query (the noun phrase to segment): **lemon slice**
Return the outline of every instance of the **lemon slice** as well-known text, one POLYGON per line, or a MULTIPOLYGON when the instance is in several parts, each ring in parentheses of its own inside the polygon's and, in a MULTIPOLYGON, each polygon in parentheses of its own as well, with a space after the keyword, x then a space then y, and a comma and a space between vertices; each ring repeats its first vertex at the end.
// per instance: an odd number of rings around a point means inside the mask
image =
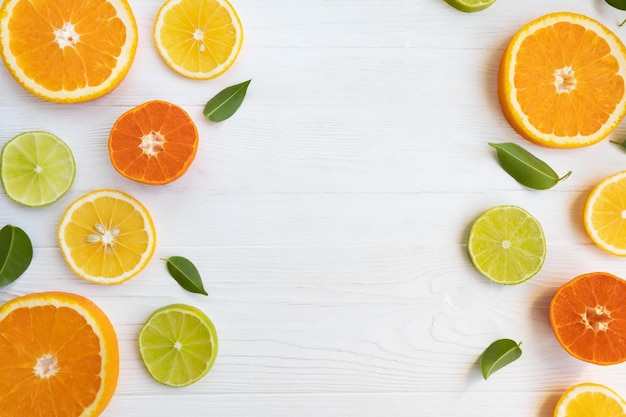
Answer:
POLYGON ((622 417, 626 416, 626 403, 616 392, 605 386, 594 383, 582 383, 571 387, 562 395, 557 403, 554 415, 556 417, 582 417, 601 416, 622 417))
POLYGON ((496 1, 494 0, 446 0, 446 2, 458 10, 465 12, 475 12, 480 11, 485 9, 491 5, 496 1))
POLYGON ((546 255, 546 244, 541 224, 529 213, 518 206, 495 206, 484 212, 475 220, 470 229, 468 241, 468 251, 473 264, 480 273, 496 283, 509 285, 522 283, 537 274, 543 265, 546 255))
POLYGON ((213 78, 221 74, 231 67, 235 61, 241 48, 243 39, 243 31, 241 23, 235 10, 227 0, 206 0, 200 2, 196 0, 168 0, 161 7, 156 18, 153 35, 157 50, 168 66, 183 76, 193 79, 208 79, 213 78))
POLYGON ((93 191, 79 198, 68 207, 60 223, 58 230, 58 240, 62 254, 70 268, 80 277, 88 281, 101 284, 115 284, 123 282, 133 277, 143 270, 151 258, 156 247, 156 238, 153 222, 146 208, 134 198, 120 191, 104 189, 93 191))
POLYGON ((73 155, 68 145, 55 135, 42 131, 33 131, 19 134, 5 144, 0 155, 0 176, 3 187, 7 196, 16 202, 29 207, 37 207, 49 205, 58 200, 71 188, 75 177, 76 167, 73 155))
POLYGON ((218 345, 217 333, 212 322, 202 311, 195 307, 183 304, 173 304, 158 309, 151 315, 141 329, 138 338, 138 345, 141 358, 149 374, 158 382, 172 387, 182 387, 195 383, 206 375, 211 368, 217 355, 218 345))

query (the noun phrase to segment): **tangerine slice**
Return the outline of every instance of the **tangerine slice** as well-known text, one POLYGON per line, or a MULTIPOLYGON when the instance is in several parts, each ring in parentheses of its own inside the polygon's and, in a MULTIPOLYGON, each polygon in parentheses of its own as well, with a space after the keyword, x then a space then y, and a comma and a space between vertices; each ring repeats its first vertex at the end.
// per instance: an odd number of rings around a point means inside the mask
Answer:
POLYGON ((138 40, 136 21, 127 0, 68 0, 64 1, 44 0, 35 2, 28 0, 6 0, 0 10, 0 50, 4 63, 17 82, 34 95, 50 101, 67 103, 87 101, 103 96, 118 86, 129 70, 135 55, 138 40))
POLYGON ((603 385, 599 384, 586 382, 571 387, 562 394, 555 408, 554 417, 626 417, 626 402, 613 390, 603 385))
POLYGON ((526 24, 515 34, 502 56, 499 72, 498 91, 500 103, 505 117, 517 132, 528 140, 547 147, 568 148, 587 146, 598 142, 610 134, 618 125, 626 113, 625 81, 626 77, 626 48, 617 36, 597 21, 579 14, 560 12, 546 15, 526 24))
POLYGON ((558 341, 569 354, 580 360, 600 365, 608 365, 620 363, 626 360, 626 281, 614 275, 604 272, 593 272, 578 276, 560 287, 555 293, 551 301, 549 310, 551 326, 558 341))
POLYGON ((157 185, 170 183, 183 175, 191 164, 196 154, 198 143, 198 134, 195 124, 186 112, 182 108, 164 101, 157 100, 144 103, 128 111, 119 117, 111 131, 108 144, 110 159, 115 169, 126 178, 145 184, 157 185))
POLYGON ((116 391, 119 371, 119 357, 117 339, 114 329, 104 312, 88 299, 75 294, 59 292, 40 292, 12 299, 0 307, 0 415, 8 416, 48 417, 53 415, 59 417, 85 417, 98 416, 106 407, 116 391))

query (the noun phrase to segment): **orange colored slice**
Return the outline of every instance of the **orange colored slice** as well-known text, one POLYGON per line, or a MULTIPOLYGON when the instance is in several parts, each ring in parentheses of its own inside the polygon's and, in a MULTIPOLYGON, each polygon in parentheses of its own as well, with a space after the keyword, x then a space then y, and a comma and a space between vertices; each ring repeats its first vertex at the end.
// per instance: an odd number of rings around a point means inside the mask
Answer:
POLYGON ((626 171, 622 171, 608 177, 596 185, 589 194, 585 202, 583 214, 583 221, 586 232, 598 247, 611 254, 621 256, 626 256, 626 171))
POLYGON ((47 417, 83 417, 98 416, 107 406, 116 391, 119 371, 119 357, 117 339, 114 329, 104 312, 88 299, 74 294, 58 292, 42 292, 15 298, 0 307, 0 416, 47 417))
POLYGON ((118 118, 111 131, 108 144, 110 159, 115 169, 125 177, 141 183, 157 185, 170 183, 183 175, 191 164, 196 154, 198 143, 198 134, 195 124, 186 112, 181 108, 168 102, 156 100, 144 103, 128 111, 118 118))
POLYGON ((166 0, 158 12, 155 22, 153 35, 155 44, 159 53, 167 65, 179 74, 192 79, 208 79, 216 77, 230 68, 234 63, 241 49, 243 40, 243 29, 237 13, 229 1, 225 0, 166 0))
POLYGON ((58 239, 61 252, 69 267, 80 277, 91 282, 101 284, 116 284, 121 283, 137 275, 145 268, 152 257, 156 246, 156 236, 153 222, 147 209, 133 197, 120 191, 104 189, 90 192, 75 200, 67 209, 61 220, 58 230, 58 239))
POLYGON ((514 129, 521 135, 532 142, 549 147, 568 148, 587 146, 598 142, 608 136, 618 125, 626 113, 625 81, 626 77, 626 49, 618 37, 600 23, 584 15, 562 12, 545 15, 523 26, 515 35, 504 52, 500 64, 498 86, 499 99, 504 115, 514 129))
POLYGON ((551 301, 549 312, 551 325, 557 340, 568 353, 580 360, 600 365, 608 365, 620 363, 626 360, 626 281, 609 273, 601 272, 594 272, 578 276, 561 286, 555 293, 551 301))
POLYGON ((100 97, 114 89, 122 80, 129 70, 137 48, 137 27, 131 8, 126 0, 43 0, 35 2, 28 0, 5 0, 0 11, 0 38, 2 58, 9 71, 19 84, 38 97, 51 101, 68 103, 86 101, 100 97))

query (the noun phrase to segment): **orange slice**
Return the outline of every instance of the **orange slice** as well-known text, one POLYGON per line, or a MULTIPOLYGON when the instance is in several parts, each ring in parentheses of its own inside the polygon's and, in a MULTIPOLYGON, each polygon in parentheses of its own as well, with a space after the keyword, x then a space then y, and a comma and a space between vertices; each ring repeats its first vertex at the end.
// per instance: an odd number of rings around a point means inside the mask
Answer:
POLYGON ((116 391, 119 371, 119 357, 117 339, 114 329, 104 312, 88 299, 74 294, 58 292, 42 292, 15 298, 0 307, 0 415, 7 416, 48 417, 53 415, 59 417, 83 417, 98 416, 106 407, 116 391))
POLYGON ((168 66, 181 75, 193 79, 208 79, 213 78, 223 73, 233 65, 240 51, 243 40, 243 29, 237 13, 231 4, 226 0, 168 0, 161 7, 156 18, 153 35, 156 46, 159 53, 168 66))
POLYGON ((551 326, 558 341, 567 352, 580 360, 600 365, 608 365, 620 363, 626 361, 626 291, 626 282, 620 278, 611 274, 603 272, 595 272, 578 276, 560 287, 555 293, 551 301, 549 311, 551 326))
POLYGON ((195 125, 187 113, 181 108, 173 104, 162 101, 150 101, 136 107, 123 114, 115 123, 111 131, 108 144, 110 159, 115 169, 122 175, 137 182, 156 185, 170 183, 183 175, 191 164, 196 154, 198 143, 198 133, 195 125))
POLYGON ((622 171, 608 177, 595 186, 586 199, 583 214, 583 221, 586 232, 598 247, 611 254, 621 256, 626 256, 626 171, 622 171))
POLYGON ((130 68, 137 46, 137 26, 131 9, 126 0, 68 0, 60 2, 55 0, 43 0, 35 2, 28 0, 5 0, 0 11, 0 38, 2 58, 9 71, 19 84, 34 95, 47 100, 66 103, 86 101, 100 97, 114 89, 122 80, 130 68))
POLYGON ((582 383, 574 386, 565 391, 559 400, 555 408, 554 417, 626 417, 626 402, 613 390, 605 386, 594 383, 582 383))
POLYGON ((152 256, 156 245, 156 238, 153 222, 147 210, 139 201, 127 194, 118 191, 105 189, 93 191, 79 198, 68 207, 60 223, 58 230, 58 239, 62 254, 70 268, 79 276, 88 281, 101 284, 117 284, 132 278, 144 269, 152 256))
POLYGON ((625 81, 626 77, 626 49, 618 37, 597 21, 583 15, 561 12, 546 15, 523 26, 512 39, 502 56, 499 72, 498 90, 501 107, 507 120, 518 133, 532 142, 549 147, 568 148, 587 146, 598 142, 610 134, 618 125, 626 113, 625 81))

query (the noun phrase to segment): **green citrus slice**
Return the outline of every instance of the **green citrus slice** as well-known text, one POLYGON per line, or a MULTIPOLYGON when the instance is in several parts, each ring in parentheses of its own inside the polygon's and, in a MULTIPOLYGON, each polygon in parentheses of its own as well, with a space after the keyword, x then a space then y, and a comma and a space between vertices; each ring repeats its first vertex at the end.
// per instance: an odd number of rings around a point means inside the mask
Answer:
POLYGON ((149 374, 157 381, 165 385, 176 387, 186 386, 196 382, 206 375, 212 366, 217 355, 218 345, 217 333, 212 322, 202 311, 195 307, 182 304, 172 304, 156 310, 148 319, 140 331, 138 341, 140 356, 149 374))
POLYGON ((0 158, 0 176, 3 187, 7 196, 16 202, 31 207, 38 207, 48 205, 60 199, 71 187, 75 178, 76 167, 73 155, 68 145, 55 135, 42 131, 23 132, 10 140, 4 145, 0 158))
POLYGON ((485 9, 491 5, 496 1, 494 0, 447 0, 445 1, 458 10, 465 12, 476 12, 485 9))
POLYGON ((486 277, 497 283, 510 285, 522 283, 537 274, 543 265, 546 255, 546 244, 544 235, 541 225, 530 213, 518 206, 495 206, 484 212, 475 220, 470 229, 468 241, 468 250, 471 260, 478 271, 486 277))

